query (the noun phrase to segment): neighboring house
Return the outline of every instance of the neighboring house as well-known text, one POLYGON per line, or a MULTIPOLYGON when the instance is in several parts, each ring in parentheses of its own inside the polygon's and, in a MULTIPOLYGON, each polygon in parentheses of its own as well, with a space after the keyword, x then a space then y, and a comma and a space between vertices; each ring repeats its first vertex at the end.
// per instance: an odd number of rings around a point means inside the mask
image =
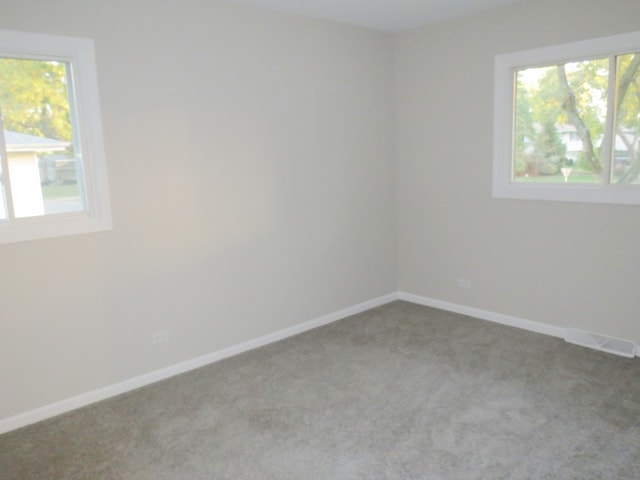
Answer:
MULTIPOLYGON (((618 177, 630 170, 631 164, 640 156, 640 135, 634 130, 626 128, 623 132, 616 132, 615 139, 613 162, 614 175, 618 177)), ((521 138, 522 152, 527 157, 526 166, 520 165, 516 175, 531 175, 535 176, 542 175, 558 174, 559 167, 556 160, 551 160, 536 155, 536 139, 524 134, 521 138)), ((579 160, 584 157, 583 143, 578 134, 576 127, 570 124, 556 124, 555 128, 561 142, 567 148, 563 157, 571 161, 566 166, 584 167, 579 160)), ((603 134, 592 138, 594 149, 598 150, 603 140, 603 134)), ((543 131, 543 125, 535 123, 533 128, 536 135, 540 135, 543 131)))
POLYGON ((560 124, 562 125, 557 125, 557 130, 560 136, 562 143, 567 147, 566 154, 566 158, 576 162, 583 150, 582 142, 579 137, 576 128, 572 125, 560 124))
MULTIPOLYGON (((577 129, 572 125, 557 125, 558 132, 563 143, 567 148, 566 157, 574 161, 578 160, 579 156, 583 150, 582 142, 577 133, 577 129)), ((616 164, 629 164, 630 160, 629 149, 618 132, 615 138, 615 155, 614 157, 616 164)), ((622 134, 631 146, 632 151, 638 152, 640 149, 640 138, 632 131, 627 131, 622 134)), ((602 141, 602 137, 594 139, 596 149, 602 141)))
MULTIPOLYGON (((45 212, 41 186, 43 181, 49 181, 48 172, 41 170, 41 156, 55 152, 62 152, 68 147, 70 143, 42 137, 10 131, 4 131, 4 135, 7 158, 12 188, 12 195, 16 217, 25 217, 43 215, 45 212)), ((0 210, 0 218, 6 217, 6 212, 0 210)))
POLYGON ((54 153, 40 156, 40 174, 42 184, 56 183, 63 184, 74 184, 77 182, 76 171, 76 162, 73 157, 65 153, 54 153))

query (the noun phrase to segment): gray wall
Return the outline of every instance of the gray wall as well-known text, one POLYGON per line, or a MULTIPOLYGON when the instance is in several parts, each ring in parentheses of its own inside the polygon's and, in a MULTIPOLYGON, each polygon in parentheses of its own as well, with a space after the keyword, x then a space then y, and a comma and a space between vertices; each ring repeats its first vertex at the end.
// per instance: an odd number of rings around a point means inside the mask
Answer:
POLYGON ((528 2, 391 36, 371 31, 281 15, 215 1, 137 1, 25 0, 3 4, 0 27, 95 38, 115 228, 112 232, 0 246, 0 264, 6 274, 0 278, 0 419, 227 347, 397 290, 551 324, 570 325, 640 341, 637 246, 640 242, 637 207, 491 199, 493 60, 496 54, 638 29, 640 4, 634 0, 561 0, 528 2), (150 333, 169 329, 170 343, 152 347, 150 333), (474 282, 470 290, 456 286, 461 276, 474 282))
POLYGON ((392 43, 386 34, 281 15, 215 1, 155 1, 24 0, 3 3, 0 28, 91 37, 95 42, 114 223, 112 232, 0 246, 0 387, 0 419, 249 340, 396 291, 394 175, 392 161, 392 43), (169 329, 170 343, 152 347, 150 334, 169 329))
POLYGON ((638 30, 640 3, 635 0, 544 0, 524 3, 404 33, 396 37, 396 127, 399 234, 399 286, 402 291, 549 324, 578 327, 640 342, 640 280, 638 207, 491 199, 493 95, 493 62, 496 54, 638 30), (472 289, 459 289, 458 278, 472 280, 472 289))

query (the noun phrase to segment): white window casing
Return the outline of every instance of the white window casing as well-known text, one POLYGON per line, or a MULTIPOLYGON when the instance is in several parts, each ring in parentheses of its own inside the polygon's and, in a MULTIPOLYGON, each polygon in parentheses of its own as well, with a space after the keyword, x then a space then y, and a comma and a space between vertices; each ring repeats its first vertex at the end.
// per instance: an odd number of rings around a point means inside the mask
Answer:
MULTIPOLYGON (((640 204, 640 185, 612 183, 607 180, 600 184, 550 183, 517 183, 513 181, 513 169, 516 77, 516 71, 520 69, 546 66, 631 53, 640 52, 640 32, 624 34, 499 55, 495 57, 494 100, 493 171, 492 198, 563 201, 623 204, 640 204)), ((608 123, 612 123, 613 115, 612 101, 616 89, 609 85, 609 96, 608 123)), ((610 163, 604 165, 606 179, 610 163)))
MULTIPOLYGON (((83 190, 85 207, 83 211, 35 216, 24 218, 11 218, 0 222, 0 243, 7 243, 111 230, 112 226, 106 163, 102 131, 94 46, 92 39, 0 30, 0 57, 64 62, 71 65, 72 85, 70 103, 75 109, 75 117, 81 150, 81 171, 77 172, 79 187, 83 190)), ((6 149, 3 141, 0 145, 3 155, 6 149)))

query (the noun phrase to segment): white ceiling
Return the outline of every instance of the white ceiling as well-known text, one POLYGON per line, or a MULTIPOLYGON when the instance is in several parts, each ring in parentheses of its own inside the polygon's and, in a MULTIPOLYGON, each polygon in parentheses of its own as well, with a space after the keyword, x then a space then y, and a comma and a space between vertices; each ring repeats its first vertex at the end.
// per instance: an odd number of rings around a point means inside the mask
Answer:
POLYGON ((388 31, 399 31, 442 20, 518 2, 523 0, 234 0, 240 3, 257 6, 277 11, 324 19, 388 31))

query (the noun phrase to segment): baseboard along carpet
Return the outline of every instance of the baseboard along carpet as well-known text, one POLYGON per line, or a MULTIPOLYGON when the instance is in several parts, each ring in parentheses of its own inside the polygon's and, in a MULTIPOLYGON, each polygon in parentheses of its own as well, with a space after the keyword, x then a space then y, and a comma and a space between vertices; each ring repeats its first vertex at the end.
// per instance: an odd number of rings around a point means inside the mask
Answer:
POLYGON ((269 479, 493 479, 640 479, 640 361, 575 346, 558 339, 423 306, 397 301, 337 322, 0 436, 0 479, 126 479, 130 480, 269 479))

